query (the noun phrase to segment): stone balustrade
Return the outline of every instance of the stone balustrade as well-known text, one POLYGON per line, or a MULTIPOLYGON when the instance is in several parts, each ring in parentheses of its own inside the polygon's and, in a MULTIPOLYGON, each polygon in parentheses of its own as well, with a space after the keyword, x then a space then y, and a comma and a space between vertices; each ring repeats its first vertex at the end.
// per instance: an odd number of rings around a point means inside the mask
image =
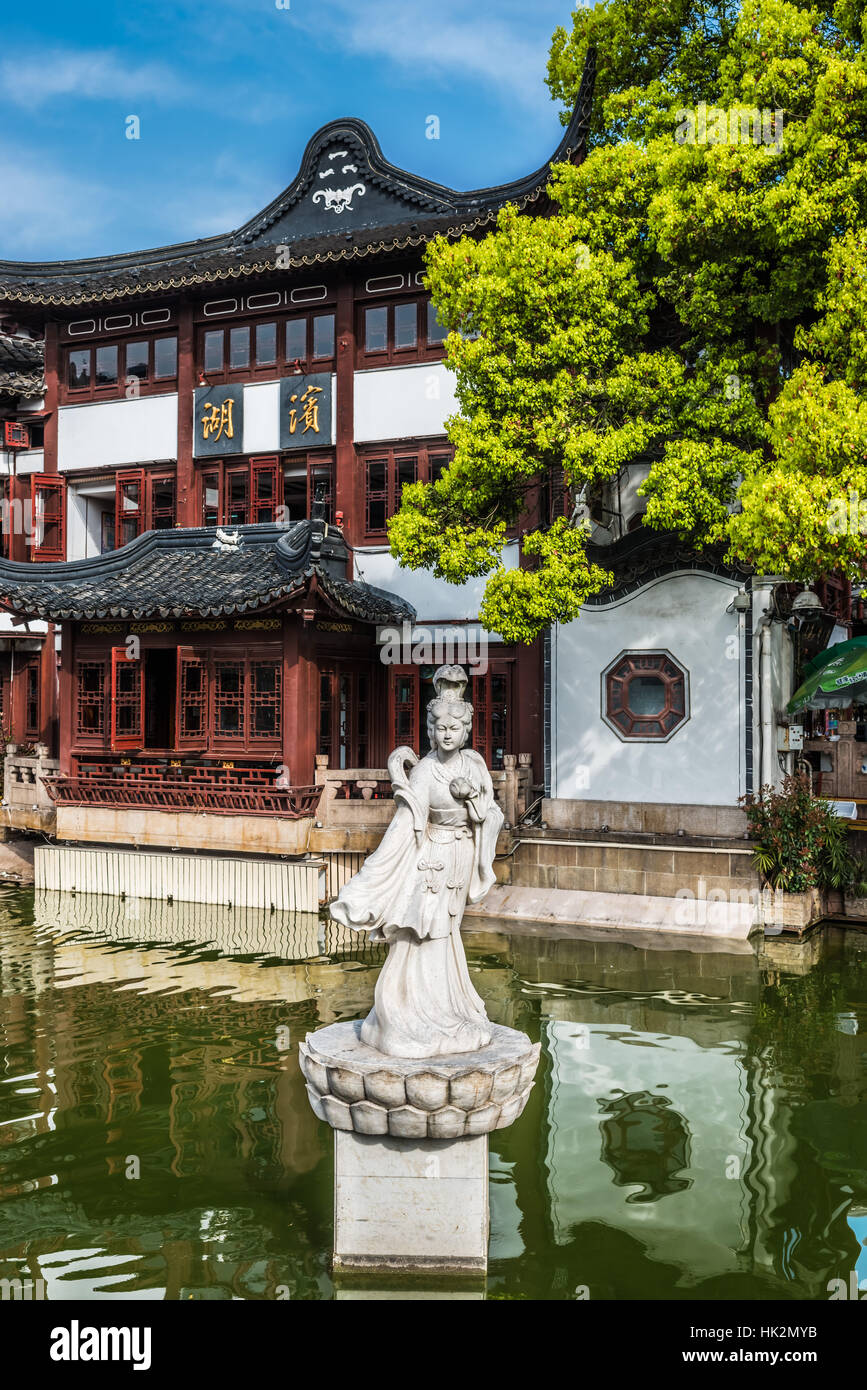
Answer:
POLYGON ((48 745, 38 743, 34 745, 32 753, 19 753, 17 745, 9 743, 6 747, 4 761, 3 805, 8 826, 14 829, 50 829, 55 819, 54 805, 42 778, 59 772, 59 761, 49 756, 48 745))
MULTIPOLYGON (((355 827, 365 825, 387 825, 393 815, 394 805, 389 774, 386 768, 329 768, 327 755, 316 755, 315 783, 324 787, 319 806, 319 820, 323 827, 355 827)), ((532 802, 532 759, 530 754, 505 754, 503 768, 491 771, 495 795, 503 812, 506 826, 513 828, 532 802)))

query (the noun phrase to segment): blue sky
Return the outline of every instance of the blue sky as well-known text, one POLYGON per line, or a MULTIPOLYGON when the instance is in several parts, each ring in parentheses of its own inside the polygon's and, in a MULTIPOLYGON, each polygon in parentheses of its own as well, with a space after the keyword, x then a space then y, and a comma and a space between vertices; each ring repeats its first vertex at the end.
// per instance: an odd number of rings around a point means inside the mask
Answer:
POLYGON ((224 231, 242 224, 292 180, 309 137, 326 121, 353 114, 369 122, 390 162, 460 190, 509 181, 537 167, 552 153, 563 130, 543 79, 550 37, 558 23, 570 27, 571 0, 499 0, 484 6, 469 0, 197 0, 117 0, 80 6, 47 1, 6 10, 0 72, 0 259, 58 259, 145 248, 224 231), (426 117, 440 117, 440 140, 426 139, 426 117), (139 116, 140 140, 124 137, 128 116, 139 116))

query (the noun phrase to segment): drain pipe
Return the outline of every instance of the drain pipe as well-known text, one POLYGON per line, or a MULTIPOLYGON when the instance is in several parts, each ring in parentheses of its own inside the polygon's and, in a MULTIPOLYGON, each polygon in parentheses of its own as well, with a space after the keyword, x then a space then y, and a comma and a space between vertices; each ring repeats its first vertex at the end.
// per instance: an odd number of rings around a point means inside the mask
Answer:
POLYGON ((775 785, 775 748, 771 672, 771 613, 766 609, 760 620, 760 732, 761 750, 760 754, 761 786, 775 785))

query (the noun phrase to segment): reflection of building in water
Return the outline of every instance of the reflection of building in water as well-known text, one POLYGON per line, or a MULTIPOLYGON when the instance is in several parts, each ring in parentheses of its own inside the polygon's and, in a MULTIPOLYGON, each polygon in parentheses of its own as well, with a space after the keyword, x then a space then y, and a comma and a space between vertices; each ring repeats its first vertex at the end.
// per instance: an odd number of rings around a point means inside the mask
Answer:
POLYGON ((348 954, 357 959, 365 954, 378 962, 382 953, 370 945, 368 936, 319 917, 316 913, 273 911, 260 908, 230 908, 222 905, 172 902, 91 894, 68 894, 39 889, 35 896, 35 921, 41 926, 63 932, 79 929, 118 941, 145 943, 160 942, 181 947, 188 943, 204 944, 228 956, 259 955, 278 957, 287 960, 305 960, 316 957, 348 954))
POLYGON ((652 1201, 667 1194, 684 1190, 690 1184, 681 1174, 689 1165, 689 1137, 683 1117, 671 1109, 671 1098, 642 1091, 608 1100, 599 1100, 600 1110, 608 1117, 599 1124, 603 1135, 602 1158, 614 1171, 616 1185, 640 1188, 626 1199, 630 1202, 652 1201))

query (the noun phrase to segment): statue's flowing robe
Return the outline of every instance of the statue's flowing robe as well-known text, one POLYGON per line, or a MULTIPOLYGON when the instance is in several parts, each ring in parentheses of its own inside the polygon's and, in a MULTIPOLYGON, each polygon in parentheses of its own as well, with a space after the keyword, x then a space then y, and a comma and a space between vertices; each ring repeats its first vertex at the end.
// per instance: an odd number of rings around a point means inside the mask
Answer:
POLYGON ((389 760, 397 811, 380 844, 331 906, 331 917, 349 927, 370 932, 371 940, 388 941, 391 950, 377 983, 375 1005, 362 1028, 362 1040, 392 1056, 420 1057, 475 1050, 488 1044, 491 1034, 484 1007, 469 978, 459 930, 465 903, 479 901, 494 883, 493 864, 496 841, 504 817, 495 802, 491 777, 479 753, 462 749, 459 770, 443 772, 434 752, 418 762, 410 749, 398 749, 389 760), (445 779, 464 775, 473 787, 473 796, 466 802, 456 801, 447 790, 445 779), (404 768, 408 762, 415 763, 408 778, 404 768))

